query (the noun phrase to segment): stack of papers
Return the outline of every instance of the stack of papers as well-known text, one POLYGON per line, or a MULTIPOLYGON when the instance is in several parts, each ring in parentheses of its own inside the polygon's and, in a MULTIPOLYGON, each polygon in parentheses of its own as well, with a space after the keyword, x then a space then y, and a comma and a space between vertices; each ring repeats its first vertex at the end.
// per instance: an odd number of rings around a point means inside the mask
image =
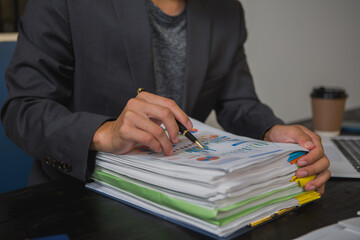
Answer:
POLYGON ((232 236, 243 229, 248 229, 276 215, 320 197, 317 192, 304 192, 303 185, 312 178, 298 179, 294 176, 297 169, 296 160, 308 151, 296 144, 272 143, 234 135, 208 126, 198 121, 191 119, 196 129, 192 129, 192 133, 204 146, 206 150, 201 150, 184 137, 180 137, 180 142, 173 145, 174 156, 166 156, 162 153, 157 153, 142 145, 137 145, 132 152, 122 155, 117 155, 99 152, 96 158, 96 167, 92 178, 94 182, 87 184, 87 187, 100 193, 121 201, 213 237, 225 237, 232 236))

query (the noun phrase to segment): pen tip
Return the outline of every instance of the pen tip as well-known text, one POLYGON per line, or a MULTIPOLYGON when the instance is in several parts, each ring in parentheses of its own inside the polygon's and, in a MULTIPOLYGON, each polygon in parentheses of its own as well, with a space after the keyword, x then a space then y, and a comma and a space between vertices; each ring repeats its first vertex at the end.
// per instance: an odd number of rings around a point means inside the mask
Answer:
POLYGON ((200 148, 201 149, 205 150, 204 146, 197 140, 198 141, 195 141, 196 146, 200 148))

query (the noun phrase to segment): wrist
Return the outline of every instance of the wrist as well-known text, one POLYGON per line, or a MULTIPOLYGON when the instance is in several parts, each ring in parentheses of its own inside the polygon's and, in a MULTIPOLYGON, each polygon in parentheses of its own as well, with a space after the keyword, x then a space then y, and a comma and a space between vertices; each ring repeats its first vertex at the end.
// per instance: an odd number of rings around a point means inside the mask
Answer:
POLYGON ((89 150, 102 151, 108 151, 107 147, 108 149, 109 144, 107 143, 111 138, 109 134, 111 132, 110 130, 113 122, 112 121, 108 121, 104 123, 96 130, 96 131, 93 136, 90 146, 89 150))
POLYGON ((281 125, 276 124, 278 125, 274 125, 265 132, 263 139, 265 141, 273 141, 274 137, 273 139, 274 130, 280 126, 281 125))

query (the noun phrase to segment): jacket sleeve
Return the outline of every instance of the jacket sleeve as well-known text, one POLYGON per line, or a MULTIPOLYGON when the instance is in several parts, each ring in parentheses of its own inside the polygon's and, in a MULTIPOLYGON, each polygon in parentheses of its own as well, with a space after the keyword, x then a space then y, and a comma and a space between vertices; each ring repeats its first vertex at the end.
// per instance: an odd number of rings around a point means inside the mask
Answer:
POLYGON ((253 138, 262 139, 266 131, 276 124, 284 124, 282 120, 278 119, 267 105, 261 103, 256 94, 252 77, 248 66, 244 49, 244 45, 247 35, 245 26, 244 13, 241 5, 237 2, 240 29, 237 31, 238 44, 234 58, 227 77, 225 87, 216 104, 215 108, 217 115, 218 122, 225 130, 239 135, 248 136, 253 138))
POLYGON ((72 93, 75 58, 72 47, 70 26, 68 20, 66 1, 52 0, 33 0, 28 2, 26 11, 19 24, 19 34, 17 46, 10 64, 6 72, 6 82, 8 90, 8 96, 1 110, 1 119, 6 133, 12 141, 27 153, 35 158, 45 161, 51 165, 68 174, 84 181, 87 177, 87 167, 89 152, 89 147, 93 134, 102 123, 111 118, 87 112, 72 112, 72 93))

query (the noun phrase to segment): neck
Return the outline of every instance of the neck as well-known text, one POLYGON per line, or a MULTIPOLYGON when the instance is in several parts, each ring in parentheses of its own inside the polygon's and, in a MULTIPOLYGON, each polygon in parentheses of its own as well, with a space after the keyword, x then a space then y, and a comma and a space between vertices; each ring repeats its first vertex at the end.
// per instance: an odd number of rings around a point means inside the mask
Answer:
POLYGON ((185 8, 185 4, 186 4, 185 0, 152 0, 155 5, 168 15, 173 16, 179 15, 183 10, 185 8))

